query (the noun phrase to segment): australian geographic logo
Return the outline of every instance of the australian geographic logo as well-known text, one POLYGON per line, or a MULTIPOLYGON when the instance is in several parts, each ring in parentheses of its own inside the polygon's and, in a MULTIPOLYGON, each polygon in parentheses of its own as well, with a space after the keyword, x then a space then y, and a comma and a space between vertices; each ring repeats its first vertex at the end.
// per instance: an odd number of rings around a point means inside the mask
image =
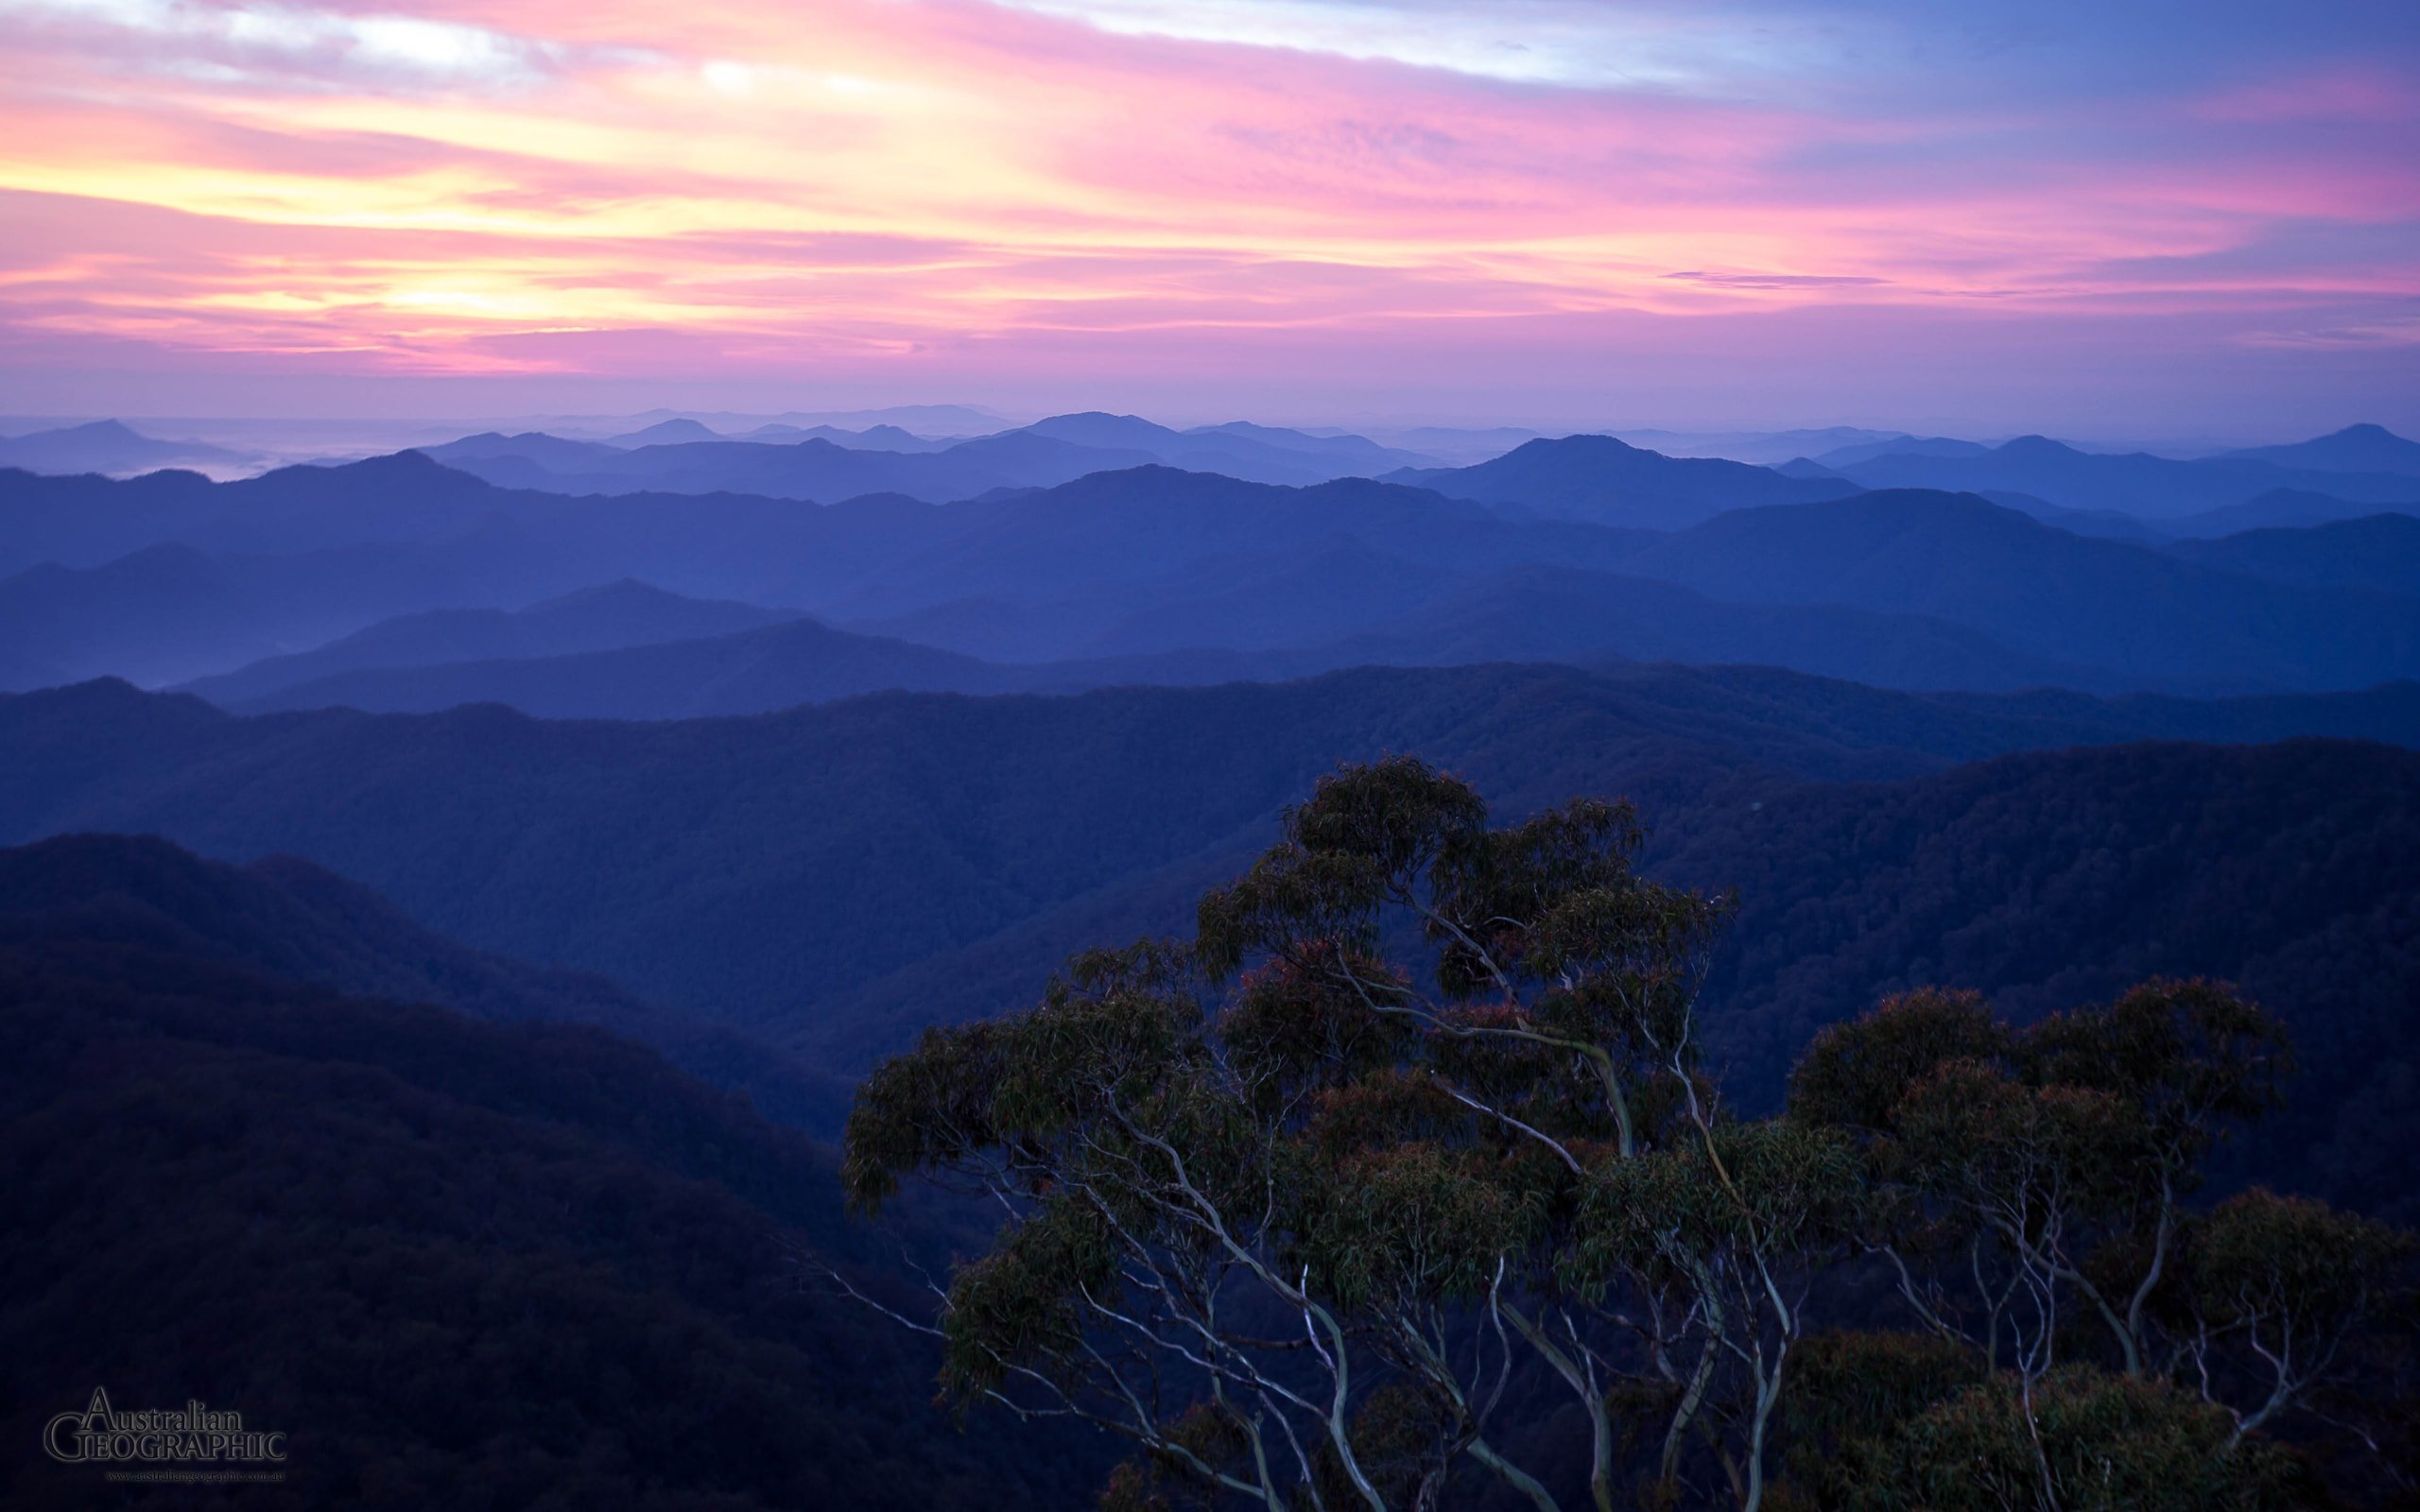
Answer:
POLYGON ((200 1401, 191 1400, 182 1411, 114 1412, 105 1390, 96 1387, 85 1411, 61 1413, 49 1421, 43 1432, 43 1447, 54 1459, 67 1463, 179 1464, 185 1465, 279 1463, 285 1461, 285 1433, 246 1430, 239 1412, 208 1410, 200 1401))

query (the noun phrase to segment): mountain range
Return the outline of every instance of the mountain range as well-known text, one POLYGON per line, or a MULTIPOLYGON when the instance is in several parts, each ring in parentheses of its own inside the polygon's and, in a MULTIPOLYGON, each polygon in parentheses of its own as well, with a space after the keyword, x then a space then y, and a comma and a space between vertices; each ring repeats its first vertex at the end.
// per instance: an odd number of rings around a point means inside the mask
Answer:
POLYGON ((1412 749, 1467 776, 1513 815, 1576 793, 1633 796, 1652 824, 1658 874, 1742 891, 1743 910, 1708 1006, 1743 1096, 1778 1085, 1770 1048, 1895 986, 1934 978, 2002 991, 2029 1011, 2074 1001, 2133 973, 2207 972, 2251 981, 2295 1020, 2325 1023, 2298 1160, 2316 1161, 2356 1093, 2402 1059, 2412 979, 2391 965, 2408 946, 2420 843, 2420 685, 2325 697, 2242 700, 1898 695, 1776 672, 1486 667, 1340 673, 1304 682, 996 699, 894 693, 753 718, 618 724, 534 720, 488 706, 417 717, 326 712, 235 719, 197 701, 104 683, 0 699, 0 841, 90 830, 153 833, 229 861, 290 852, 380 889, 420 923, 482 951, 605 972, 688 1022, 776 1043, 813 1075, 852 1076, 930 1022, 1001 1011, 1034 992, 1060 954, 1087 945, 1184 927, 1194 895, 1266 845, 1276 812, 1335 761, 1412 749), (2273 740, 2299 735, 2364 736, 2250 747, 2139 742, 2273 740))
MULTIPOLYGON (((327 678, 468 662, 516 662, 461 697, 507 696, 526 707, 659 716, 757 710, 784 685, 821 697, 872 690, 888 658, 904 686, 994 691, 1294 676, 1348 664, 1615 659, 1766 662, 1894 686, 2000 690, 2031 685, 2212 692, 2352 686, 2420 673, 2420 580, 2408 571, 2413 523, 2401 515, 2204 541, 2132 542, 2075 534, 1974 496, 1903 489, 1726 510, 1675 531, 1605 525, 1362 478, 1293 489, 1150 465, 946 507, 876 494, 827 506, 739 495, 585 498, 498 488, 409 453, 338 468, 296 468, 222 486, 173 472, 125 482, 0 473, 18 551, 55 558, 0 582, 9 684, 24 688, 104 673, 178 683, 270 663, 209 692, 243 704, 327 678), (684 671, 652 653, 616 703, 545 689, 550 673, 518 663, 748 634, 684 671), (507 620, 573 591, 629 578, 720 610, 598 599, 577 630, 558 608, 507 620), (327 642, 439 608, 489 615, 406 625, 337 648, 327 642), (1004 673, 939 656, 1066 664, 1004 673), (769 622, 803 612, 829 630, 768 634, 769 622), (718 703, 741 662, 760 693, 718 703), (856 645, 842 631, 910 643, 908 649, 856 645)), ((1621 450, 1630 503, 1686 514, 1723 469, 1794 490, 1802 483, 1738 464, 1621 450)), ((1583 439, 1530 443, 1492 467, 1555 476, 1616 444, 1583 439)), ((407 699, 373 694, 392 677, 321 690, 385 707, 433 708, 446 681, 415 673, 407 699)), ((586 662, 558 673, 604 687, 611 665, 586 662)))
POLYGON ((496 1023, 556 1022, 596 1026, 648 1046, 712 1085, 742 1093, 771 1117, 800 1126, 832 1127, 848 1106, 850 1087, 763 1043, 648 1003, 601 975, 559 968, 541 968, 467 947, 425 929, 379 894, 294 855, 269 855, 240 868, 203 860, 153 836, 71 834, 0 850, 0 942, 73 938, 92 944, 161 953, 223 969, 304 983, 356 997, 435 1005, 496 1023))
POLYGON ((569 440, 542 433, 505 436, 488 433, 424 449, 431 457, 505 487, 571 493, 611 494, 648 490, 693 493, 726 491, 829 502, 869 493, 895 493, 935 504, 969 498, 1003 488, 1049 487, 1096 472, 1157 464, 1272 484, 1303 485, 1424 464, 1430 459, 1349 436, 1325 436, 1238 422, 1181 432, 1133 416, 1089 412, 1057 416, 1017 429, 946 443, 927 442, 893 428, 879 436, 822 428, 762 428, 744 438, 724 438, 691 420, 672 420, 601 442, 569 440))
MULTIPOLYGON (((1919 488, 1978 492, 2003 491, 2032 496, 2067 509, 2112 511, 2158 524, 2238 505, 2280 490, 2312 492, 2355 504, 2420 507, 2420 472, 2375 469, 2360 471, 2311 465, 2310 454, 2284 447, 2260 455, 2237 454, 2183 461, 2141 453, 2115 455, 2088 453, 2041 436, 2026 436, 1992 448, 1932 452, 1897 451, 1824 465, 1842 477, 1874 489, 1919 488)), ((2308 443, 2321 456, 2389 459, 2420 448, 2380 430, 2378 435, 2400 445, 2332 444, 2336 437, 2308 443)))
POLYGON ((976 698, 895 693, 751 719, 613 725, 539 721, 486 706, 419 717, 328 713, 233 719, 191 697, 148 696, 108 682, 0 700, 0 841, 79 829, 156 831, 218 856, 298 852, 384 890, 431 926, 488 950, 596 969, 674 1006, 742 1022, 797 1016, 810 1002, 908 959, 1012 924, 1040 906, 1238 839, 1335 759, 1415 748, 1452 763, 1493 751, 1507 801, 1539 803, 1559 789, 1620 790, 1692 807, 1745 766, 1822 782, 1898 780, 1998 752, 2152 736, 2256 739, 2311 733, 2411 740, 2420 691, 2409 686, 2334 697, 2218 701, 1896 695, 1775 672, 1494 666, 1438 670, 1361 670, 1281 685, 1106 691, 1076 697, 976 698), (1182 778, 1194 799, 1171 813, 1153 795, 1182 778), (639 874, 606 859, 628 852, 653 856, 639 874), (821 962, 806 977, 772 961, 821 962))
POLYGON ((2097 534, 2203 535, 2292 521, 2255 503, 2272 494, 2332 500, 2338 514, 2381 506, 2420 508, 2420 445, 2369 424, 2303 442, 2192 459, 2087 451, 2034 435, 1997 444, 1841 429, 1726 438, 1631 433, 1672 447, 1672 455, 1598 434, 1547 439, 1506 431, 1492 454, 1443 467, 1349 433, 1326 436, 1238 422, 1178 431, 1130 416, 1091 413, 1057 416, 1019 429, 950 443, 925 442, 894 429, 878 441, 864 433, 767 428, 751 436, 758 451, 687 421, 667 421, 600 446, 541 435, 472 437, 429 452, 501 485, 567 491, 735 491, 824 500, 883 490, 942 503, 1006 487, 1048 487, 1089 472, 1152 463, 1267 483, 1301 485, 1349 475, 1375 476, 1545 516, 1673 529, 1730 508, 1834 497, 1859 488, 1927 488, 1980 493, 2097 534), (920 452, 926 459, 835 456, 834 450, 920 452))
POLYGON ((2225 455, 2230 457, 2317 472, 2375 474, 2384 472, 2420 479, 2420 444, 2373 423, 2359 423, 2304 442, 2238 450, 2225 455))

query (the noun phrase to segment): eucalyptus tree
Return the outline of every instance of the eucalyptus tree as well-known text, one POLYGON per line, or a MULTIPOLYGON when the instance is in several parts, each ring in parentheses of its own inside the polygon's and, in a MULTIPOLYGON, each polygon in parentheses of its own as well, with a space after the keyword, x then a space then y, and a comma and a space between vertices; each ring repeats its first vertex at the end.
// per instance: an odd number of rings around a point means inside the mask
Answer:
POLYGON ((875 1206, 908 1171, 955 1178, 989 1194, 1011 1217, 995 1250, 956 1276, 939 1309, 951 1390, 1028 1415, 1078 1417, 1126 1435, 1146 1452, 1129 1480, 1187 1479, 1278 1506, 1434 1507, 1456 1473, 1483 1474, 1540 1509, 1558 1506, 1548 1468, 1520 1462, 1503 1435, 1508 1384, 1538 1374, 1566 1394, 1589 1430, 1586 1496, 1601 1509, 1621 1500, 1623 1417, 1652 1414, 1654 1475, 1676 1490, 1691 1476, 1750 1510, 1766 1496, 1778 1404, 1815 1263, 1858 1230, 1860 1169, 1849 1138, 1792 1123, 1730 1119, 1702 1070, 1695 1003, 1725 902, 1639 876, 1640 825, 1628 806, 1582 800, 1495 829, 1475 791, 1414 760, 1393 759, 1325 778, 1250 872, 1201 901, 1197 939, 1079 957, 1030 1013, 927 1034, 866 1083, 849 1130, 846 1175, 856 1202, 875 1206))
MULTIPOLYGON (((1859 1246, 1885 1263, 1910 1317, 1940 1340, 1963 1346, 1977 1385, 1902 1423, 1893 1474, 1904 1490, 1956 1465, 1981 1466, 1980 1437, 2027 1458, 2032 1505, 2074 1505, 2079 1478, 2102 1477, 2092 1505, 2286 1505, 2295 1495, 2274 1454, 2245 1438, 2308 1402, 2396 1275, 2408 1236, 2359 1215, 2253 1187, 2205 1210, 2189 1207, 2210 1151, 2275 1108, 2293 1059, 2281 1025, 2229 988, 2205 981, 2151 981, 2106 1004, 2053 1015, 2022 1031, 2002 1024, 1977 994, 1925 990, 1891 999, 1864 1017, 1820 1032, 1791 1078, 1791 1116, 1851 1135, 1867 1165, 1869 1228, 1859 1246), (2214 1476, 2233 1489, 2213 1501, 2193 1488, 2214 1476), (2109 1491, 2129 1466, 2141 1485, 2119 1495, 2109 1491)), ((1943 1483, 1911 1504, 1957 1505, 1943 1483)), ((1870 1484, 1849 1504, 1891 1505, 1870 1484)))

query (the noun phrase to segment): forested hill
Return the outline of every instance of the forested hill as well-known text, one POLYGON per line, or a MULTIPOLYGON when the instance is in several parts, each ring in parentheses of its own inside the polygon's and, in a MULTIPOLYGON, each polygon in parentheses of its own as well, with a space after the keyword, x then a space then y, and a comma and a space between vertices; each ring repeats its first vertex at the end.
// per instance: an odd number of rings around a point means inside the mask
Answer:
POLYGON ((424 927, 382 896, 300 857, 275 854, 240 868, 201 858, 154 836, 73 833, 0 850, 0 942, 63 938, 133 948, 315 985, 347 994, 437 1005, 499 1022, 540 1021, 596 1025, 654 1047, 681 1067, 718 1087, 744 1092, 766 1115, 801 1127, 832 1127, 845 1112, 852 1092, 848 1080, 815 1072, 772 1047, 691 1015, 670 1013, 593 972, 538 967, 460 945, 424 927))
POLYGON ((2387 1096, 2417 973, 2400 954, 2413 885, 2396 857, 2420 855, 2410 810, 2420 757, 2382 746, 2326 742, 2248 751, 2193 745, 2052 750, 2151 737, 2236 741, 2325 732, 2420 746, 2420 690, 2244 701, 1903 696, 1774 672, 1500 667, 1341 673, 1304 683, 1003 698, 890 695, 753 718, 631 725, 537 721, 493 707, 406 717, 333 712, 234 718, 196 701, 106 683, 0 700, 0 839, 88 829, 158 832, 217 857, 295 852, 378 888, 424 925, 510 955, 598 970, 683 1013, 778 1041, 820 1070, 852 1075, 909 1041, 919 1025, 1021 1005, 1067 951, 1189 926, 1193 900, 1270 841, 1275 814, 1338 761, 1411 750, 1467 775, 1512 815, 1577 794, 1633 796, 1655 831, 1650 861, 1668 876, 1741 891, 1743 907, 1712 1006, 1743 1092, 1768 1088, 1806 1028, 1916 979, 2013 991, 2020 1010, 2074 1000, 2153 971, 2238 975, 2270 996, 2312 1042, 2315 1086, 2337 1075, 2347 1104, 2387 1096))
POLYGON ((826 1255, 873 1283, 896 1260, 843 1221, 826 1157, 642 1050, 590 1028, 483 1024, 439 1008, 368 1002, 118 937, 97 913, 68 910, 39 923, 20 915, 0 949, 0 1151, 11 1243, 0 1246, 0 1434, 30 1447, 54 1413, 81 1410, 96 1385, 123 1411, 180 1406, 193 1397, 286 1436, 285 1485, 237 1487, 103 1486, 99 1467, 60 1466, 29 1450, 0 1459, 0 1502, 14 1509, 120 1506, 784 1508, 1066 1507, 1100 1476, 1096 1444, 950 1434, 929 1405, 931 1362, 873 1314, 814 1284, 802 1257, 826 1255))
POLYGON ((1118 899, 1165 868, 1184 878, 1263 843, 1270 817, 1338 760, 1409 749, 1466 770, 1515 812, 1582 792, 1633 794, 1665 830, 1759 781, 1901 779, 2002 751, 2138 738, 2354 734, 2420 744, 2420 689, 2256 704, 1914 697, 1777 673, 1665 670, 1595 676, 1551 666, 1348 672, 1300 683, 987 699, 892 694, 749 719, 624 725, 536 721, 493 707, 376 718, 340 712, 232 718, 198 701, 103 684, 0 700, 0 841, 78 830, 150 831, 228 860, 297 853, 379 890, 429 927, 488 951, 597 971, 666 1005, 796 1037, 825 1038, 827 1009, 891 972, 998 935, 1095 893, 1118 899))
POLYGON ((439 932, 510 956, 596 970, 661 1003, 795 1039, 862 1040, 829 1011, 889 973, 992 937, 1093 894, 1121 899, 1164 868, 1187 880, 1262 843, 1270 817, 1338 760, 1410 749, 1469 770, 1516 811, 1582 792, 1630 792, 1668 827, 1761 774, 1833 781, 1900 779, 2000 751, 2163 734, 2250 738, 2310 731, 2412 739, 2420 690, 2249 705, 1926 698, 1779 674, 1662 671, 1596 676, 1549 666, 1360 672, 1296 683, 990 699, 893 694, 756 718, 632 725, 535 721, 494 707, 378 718, 338 712, 232 718, 198 701, 102 684, 0 700, 0 841, 78 830, 151 831, 224 859, 298 853, 377 889, 439 932))
POLYGON ((1737 1089, 1768 1098, 1814 1029, 1861 1011, 1885 994, 1932 983, 1984 988, 2017 1020, 2113 997, 2134 983, 2157 975, 2209 975, 2234 981, 2276 1011, 2292 1032, 2304 1071, 2256 1148, 2222 1155, 2220 1169, 2318 1193, 2411 1223, 2420 1216, 2420 752, 2360 743, 2308 740, 2248 747, 2163 744, 2015 754, 1888 786, 1801 784, 1743 810, 1668 816, 1657 866, 1668 875, 1737 889, 1741 906, 1709 985, 1713 1038, 1737 1089))

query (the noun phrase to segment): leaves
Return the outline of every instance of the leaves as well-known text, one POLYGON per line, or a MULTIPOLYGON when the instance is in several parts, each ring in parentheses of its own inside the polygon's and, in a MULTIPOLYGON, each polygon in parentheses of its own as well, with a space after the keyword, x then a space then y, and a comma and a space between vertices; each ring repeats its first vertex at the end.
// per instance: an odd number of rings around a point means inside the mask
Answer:
POLYGON ((1703 1140, 1683 1139, 1665 1149, 1630 1159, 1601 1158, 1588 1170, 1570 1244, 1558 1271, 1567 1285, 1599 1293, 1628 1274, 1685 1278, 1722 1266, 1754 1267, 1760 1260, 1789 1258, 1837 1243, 1854 1228, 1864 1189, 1863 1171, 1851 1143, 1836 1131, 1775 1120, 1715 1125, 1703 1140))
POLYGON ((1291 1220, 1298 1235, 1294 1247, 1320 1293, 1348 1309, 1419 1309, 1439 1301, 1466 1301, 1485 1294, 1507 1258, 1525 1254, 1541 1235, 1546 1213, 1538 1194, 1499 1178, 1498 1163, 1484 1151, 1414 1142, 1352 1155, 1316 1169, 1316 1177, 1296 1183, 1303 1206, 1291 1220))
POLYGON ((2014 1037, 1995 1017, 1980 993, 1925 988, 1889 998, 1861 1017, 1820 1030, 1790 1075, 1788 1105, 1791 1116, 1803 1121, 1878 1133, 1894 1129, 1899 1108, 1910 1088, 1954 1059, 1987 1065, 2004 1063, 2014 1047, 2014 1037))
POLYGON ((1216 1027, 1240 1079, 1262 1098, 1285 1098, 1311 1089, 1345 1086, 1400 1060, 1410 1052, 1417 1031, 1407 1014, 1408 994, 1399 971, 1378 960, 1351 958, 1332 948, 1305 953, 1305 958, 1274 961, 1246 975, 1216 1027))
POLYGON ((1011 1226, 991 1254, 960 1270, 953 1280, 942 1323, 946 1343, 944 1385, 960 1399, 1000 1390, 1014 1366, 1041 1364, 1057 1369, 1055 1359, 1080 1348, 1088 1323, 1086 1300, 1115 1295, 1116 1257, 1108 1225, 1090 1204, 1063 1194, 1046 1201, 1030 1217, 1011 1226))
POLYGON ((2278 1195, 2256 1187, 2228 1199, 2191 1226, 2187 1250, 2192 1295, 2212 1325, 2272 1324, 2300 1334, 2308 1344, 2323 1349, 2350 1326, 2381 1289, 2394 1284, 2395 1267, 2414 1251, 2411 1234, 2311 1199, 2278 1195))
POLYGON ((2263 1441, 2234 1442, 2229 1416, 2174 1387, 2072 1365, 2052 1372, 2030 1389, 2005 1374, 1966 1388, 1897 1426, 1872 1457, 1851 1462, 1832 1490, 1842 1507, 1961 1512, 2266 1512, 2308 1504, 2301 1472, 2291 1457, 2263 1441))
POLYGON ((2040 1082, 2099 1089, 2124 1098, 2137 1110, 2172 1177, 2181 1177, 2224 1132, 2229 1124, 2256 1119, 2279 1105, 2281 1081, 2293 1071, 2293 1057, 2281 1023, 2224 986, 2204 980, 2155 980, 2138 986, 2107 1005, 2051 1016, 2023 1037, 2030 1077, 2040 1082))

